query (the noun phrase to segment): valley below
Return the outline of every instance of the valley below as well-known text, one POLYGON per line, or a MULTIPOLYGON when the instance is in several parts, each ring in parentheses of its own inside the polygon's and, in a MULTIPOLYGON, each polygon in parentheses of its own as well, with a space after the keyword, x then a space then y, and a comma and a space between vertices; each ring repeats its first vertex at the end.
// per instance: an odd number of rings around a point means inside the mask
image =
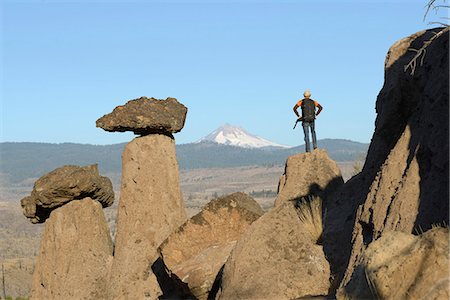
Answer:
MULTIPOLYGON (((38 178, 28 178, 20 182, 12 183, 5 180, 0 180, 0 264, 3 265, 6 290, 7 295, 16 296, 26 296, 31 285, 31 279, 34 268, 35 258, 39 250, 39 246, 44 224, 31 224, 23 215, 19 200, 31 193, 34 181, 38 178)), ((277 192, 279 177, 284 173, 284 166, 279 165, 271 166, 254 166, 219 168, 208 168, 184 170, 180 169, 180 180, 182 193, 189 217, 194 215, 201 211, 202 207, 215 198, 240 191, 252 196, 265 211, 273 207, 277 192)), ((105 215, 111 230, 111 234, 114 238, 117 207, 120 196, 120 173, 105 173, 104 175, 111 179, 115 193, 115 201, 112 206, 104 209, 105 215)), ((338 162, 344 180, 348 180, 362 164, 362 162, 338 162)))

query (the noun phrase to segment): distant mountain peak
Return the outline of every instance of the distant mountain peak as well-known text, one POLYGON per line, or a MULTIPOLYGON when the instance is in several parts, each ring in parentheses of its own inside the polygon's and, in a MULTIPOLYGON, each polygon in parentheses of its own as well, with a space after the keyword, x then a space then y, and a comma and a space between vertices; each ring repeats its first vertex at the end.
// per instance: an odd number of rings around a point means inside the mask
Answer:
POLYGON ((236 146, 246 148, 278 147, 281 148, 290 148, 290 146, 283 145, 275 143, 255 135, 249 133, 241 127, 233 125, 226 123, 215 130, 206 136, 196 142, 202 142, 207 141, 216 143, 220 144, 236 146))

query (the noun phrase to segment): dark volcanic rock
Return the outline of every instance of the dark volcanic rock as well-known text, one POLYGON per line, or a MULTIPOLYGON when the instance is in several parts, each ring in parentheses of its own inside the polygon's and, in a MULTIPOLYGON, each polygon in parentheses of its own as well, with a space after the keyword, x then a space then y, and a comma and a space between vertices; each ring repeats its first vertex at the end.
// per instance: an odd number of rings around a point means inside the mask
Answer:
POLYGON ((52 210, 65 204, 73 200, 80 200, 89 197, 100 202, 104 208, 112 205, 114 198, 114 194, 111 181, 106 177, 100 176, 97 165, 91 165, 83 167, 69 165, 58 168, 51 172, 43 176, 36 181, 31 195, 26 197, 21 200, 24 215, 33 223, 41 223, 45 221, 52 210))
POLYGON ((360 263, 364 250, 386 232, 394 230, 409 233, 420 228, 425 231, 431 228, 433 224, 448 224, 449 216, 449 94, 448 29, 437 36, 429 45, 424 56, 419 56, 415 72, 411 75, 411 68, 404 69, 417 53, 409 49, 419 49, 442 29, 431 29, 414 34, 395 43, 391 48, 386 58, 385 69, 385 83, 378 96, 376 106, 377 116, 375 129, 362 172, 347 182, 333 200, 326 203, 327 215, 324 236, 324 248, 331 265, 335 287, 345 272, 338 295, 345 295, 345 288, 356 267, 360 263))
POLYGON ((143 135, 154 133, 175 133, 181 131, 184 125, 187 112, 187 108, 175 99, 170 97, 165 100, 160 100, 153 98, 142 97, 137 99, 131 100, 124 105, 116 107, 112 112, 100 118, 96 121, 96 126, 111 132, 117 131, 119 132, 132 131, 136 134, 143 135))

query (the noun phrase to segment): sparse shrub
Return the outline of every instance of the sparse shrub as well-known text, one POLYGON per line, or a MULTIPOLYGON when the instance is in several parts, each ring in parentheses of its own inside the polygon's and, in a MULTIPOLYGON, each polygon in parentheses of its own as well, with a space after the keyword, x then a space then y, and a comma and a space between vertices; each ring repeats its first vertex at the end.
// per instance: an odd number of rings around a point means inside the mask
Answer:
POLYGON ((322 199, 317 196, 308 196, 297 199, 296 205, 297 212, 299 216, 300 220, 304 225, 307 231, 311 236, 312 240, 318 244, 321 244, 322 240, 323 226, 323 220, 324 218, 322 210, 322 199))

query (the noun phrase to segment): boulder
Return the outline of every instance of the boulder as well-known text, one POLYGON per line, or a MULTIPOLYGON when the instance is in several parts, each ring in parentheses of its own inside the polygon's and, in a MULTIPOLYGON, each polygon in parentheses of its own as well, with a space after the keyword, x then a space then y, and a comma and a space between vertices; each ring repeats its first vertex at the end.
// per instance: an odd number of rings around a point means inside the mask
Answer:
POLYGON ((89 197, 101 203, 103 207, 107 207, 113 204, 114 198, 114 194, 111 181, 106 177, 100 176, 96 164, 83 167, 69 165, 58 168, 47 174, 39 178, 35 183, 31 195, 20 200, 24 215, 33 223, 41 223, 45 221, 52 210, 74 200, 80 200, 89 197))
POLYGON ((112 259, 113 247, 108 227, 100 203, 89 198, 71 202, 54 210, 45 224, 45 229, 42 237, 40 249, 33 276, 31 294, 31 299, 107 299, 107 291, 108 274, 112 259))
POLYGON ((292 201, 283 203, 266 213, 252 224, 241 236, 227 261, 224 268, 219 299, 293 299, 310 296, 328 295, 330 270, 321 245, 319 245, 317 239, 313 238, 309 226, 299 218, 299 210, 292 201))
POLYGON ((184 125, 187 112, 187 108, 175 99, 170 97, 165 100, 160 100, 153 98, 143 97, 129 101, 124 105, 118 106, 110 113, 100 118, 96 121, 96 126, 108 131, 115 132, 119 132, 132 131, 136 134, 141 135, 145 135, 153 133, 175 133, 181 131, 184 125))
POLYGON ((180 188, 178 164, 176 159, 175 144, 174 139, 164 134, 153 134, 136 138, 126 145, 122 157, 122 176, 120 197, 118 208, 114 257, 110 282, 111 298, 147 299, 157 299, 162 293, 151 267, 158 257, 157 249, 164 240, 181 225, 185 222, 187 218, 180 188))
POLYGON ((217 275, 227 259, 236 242, 249 226, 264 213, 257 202, 246 194, 240 192, 213 200, 204 207, 202 211, 186 222, 161 245, 160 252, 166 266, 170 272, 186 283, 194 296, 199 299, 207 299, 217 275))
POLYGON ((323 198, 335 192, 343 183, 341 172, 335 161, 331 160, 325 150, 321 149, 317 149, 312 152, 298 154, 288 157, 286 162, 284 174, 280 178, 278 190, 278 195, 275 201, 275 206, 278 206, 287 201, 313 194, 321 196, 323 198))
POLYGON ((434 228, 419 236, 397 231, 386 232, 378 239, 370 244, 363 254, 360 262, 357 266, 349 282, 342 291, 344 294, 338 296, 342 299, 449 299, 450 295, 449 288, 450 280, 449 267, 449 228, 434 228))
POLYGON ((357 211, 352 235, 351 254, 348 260, 348 265, 341 288, 346 286, 361 258, 365 248, 380 237, 386 232, 395 230, 410 233, 417 229, 428 230, 435 224, 449 222, 449 100, 449 84, 448 29, 438 28, 420 32, 399 41, 392 46, 386 58, 385 83, 378 96, 376 105, 377 115, 374 134, 369 149, 365 165, 360 175, 363 180, 358 184, 362 193, 356 194, 359 199, 346 199, 349 201, 362 202, 357 211), (408 65, 414 58, 417 53, 408 49, 419 49, 431 41, 423 54, 419 57, 413 73, 408 65))

